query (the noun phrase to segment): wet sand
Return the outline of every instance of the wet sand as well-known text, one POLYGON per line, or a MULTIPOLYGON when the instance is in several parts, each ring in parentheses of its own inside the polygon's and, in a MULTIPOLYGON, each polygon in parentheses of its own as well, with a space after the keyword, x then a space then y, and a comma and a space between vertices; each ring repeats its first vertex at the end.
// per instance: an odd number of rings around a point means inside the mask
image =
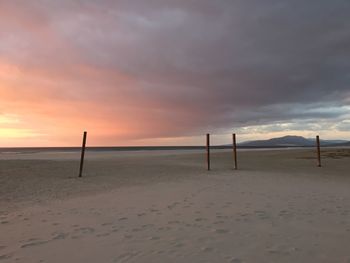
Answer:
POLYGON ((350 240, 350 149, 328 149, 323 152, 323 168, 317 168, 314 150, 302 150, 239 152, 239 171, 232 170, 232 154, 228 151, 214 151, 212 158, 212 172, 205 171, 205 155, 196 151, 179 151, 123 153, 110 152, 88 153, 83 178, 77 178, 79 163, 79 153, 0 154, 0 262, 210 262, 350 262, 349 244, 350 240))

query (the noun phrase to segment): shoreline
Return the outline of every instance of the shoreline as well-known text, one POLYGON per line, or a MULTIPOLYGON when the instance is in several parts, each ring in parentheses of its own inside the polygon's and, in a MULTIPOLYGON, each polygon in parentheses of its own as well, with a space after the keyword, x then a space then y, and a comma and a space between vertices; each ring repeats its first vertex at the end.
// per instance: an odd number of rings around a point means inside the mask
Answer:
MULTIPOLYGON (((206 149, 206 146, 142 146, 108 147, 91 146, 87 146, 85 151, 96 152, 137 152, 141 151, 144 152, 150 152, 154 151, 158 152, 163 151, 201 151, 206 149)), ((42 152, 80 152, 82 147, 0 147, 0 157, 2 153, 3 154, 28 154, 42 152)), ((285 150, 291 150, 312 149, 317 146, 283 146, 261 147, 255 147, 239 146, 238 144, 237 149, 241 151, 254 151, 285 150)), ((214 150, 228 150, 232 149, 232 146, 218 146, 214 145, 209 147, 214 150)), ((322 146, 323 149, 350 149, 350 146, 322 146)))

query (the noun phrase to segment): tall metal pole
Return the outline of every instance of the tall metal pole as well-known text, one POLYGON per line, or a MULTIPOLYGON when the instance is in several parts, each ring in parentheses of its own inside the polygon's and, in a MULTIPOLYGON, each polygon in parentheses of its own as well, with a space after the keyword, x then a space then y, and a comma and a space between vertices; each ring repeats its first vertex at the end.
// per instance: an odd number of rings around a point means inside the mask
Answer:
POLYGON ((83 139, 82 148, 81 155, 80 168, 79 173, 79 177, 82 177, 83 167, 84 163, 85 151, 86 145, 87 133, 88 132, 84 131, 83 139))
POLYGON ((207 134, 206 137, 206 143, 207 159, 207 168, 209 172, 210 169, 210 134, 207 134))
POLYGON ((317 148, 318 166, 319 167, 323 166, 321 164, 321 157, 320 142, 320 138, 317 134, 316 138, 317 148))
POLYGON ((234 165, 234 169, 236 170, 238 169, 237 156, 237 149, 236 138, 236 134, 233 134, 233 149, 234 165))

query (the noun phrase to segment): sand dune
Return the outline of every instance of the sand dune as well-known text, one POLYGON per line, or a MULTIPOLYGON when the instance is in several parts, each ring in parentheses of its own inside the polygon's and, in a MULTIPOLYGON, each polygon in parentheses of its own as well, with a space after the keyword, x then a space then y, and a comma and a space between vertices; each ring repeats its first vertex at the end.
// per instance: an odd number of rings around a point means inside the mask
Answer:
POLYGON ((213 154, 212 171, 205 171, 204 155, 197 152, 183 153, 170 152, 125 154, 111 153, 88 153, 84 178, 77 178, 79 155, 66 156, 59 153, 42 156, 38 154, 22 156, 0 156, 0 262, 209 262, 350 262, 348 247, 350 240, 350 183, 348 150, 335 149, 323 152, 323 168, 317 168, 313 151, 306 150, 250 152, 241 152, 239 158, 240 171, 232 171, 232 157, 230 152, 220 151, 213 154))

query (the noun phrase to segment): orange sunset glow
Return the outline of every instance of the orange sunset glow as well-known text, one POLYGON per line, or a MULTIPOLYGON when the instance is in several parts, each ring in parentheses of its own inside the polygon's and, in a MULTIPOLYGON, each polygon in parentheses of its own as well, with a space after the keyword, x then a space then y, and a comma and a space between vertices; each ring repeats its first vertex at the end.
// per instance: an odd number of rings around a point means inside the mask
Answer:
MULTIPOLYGON (((312 50, 323 62, 319 63, 303 55, 311 52, 307 43, 312 43, 312 38, 302 30, 298 33, 303 37, 293 37, 295 44, 284 41, 294 34, 293 28, 287 26, 281 35, 271 43, 267 35, 275 29, 268 23, 253 24, 238 11, 245 8, 239 4, 234 8, 207 3, 197 10, 192 5, 188 8, 166 1, 155 6, 133 5, 126 1, 106 2, 102 5, 92 2, 85 3, 54 2, 44 6, 30 1, 18 5, 16 1, 0 1, 0 146, 70 146, 79 144, 81 133, 86 129, 89 133, 89 144, 94 145, 157 145, 202 144, 202 135, 209 132, 217 135, 217 143, 227 142, 226 135, 234 131, 240 133, 239 140, 258 139, 284 134, 312 136, 317 132, 328 138, 349 139, 349 92, 346 83, 347 75, 343 72, 346 49, 328 49, 330 45, 326 40, 312 50), (265 29, 266 35, 257 35, 261 28, 265 29), (218 16, 222 18, 213 20, 211 16, 218 16), (323 54, 327 54, 327 60, 322 60, 323 54), (275 51, 269 48, 276 45, 275 51), (235 16, 227 16, 233 12, 235 16)), ((338 32, 339 39, 328 40, 340 45, 345 41, 341 28, 329 28, 338 32)), ((258 16, 265 17, 262 10, 254 9, 258 16)), ((327 32, 318 31, 320 40, 327 32)))

